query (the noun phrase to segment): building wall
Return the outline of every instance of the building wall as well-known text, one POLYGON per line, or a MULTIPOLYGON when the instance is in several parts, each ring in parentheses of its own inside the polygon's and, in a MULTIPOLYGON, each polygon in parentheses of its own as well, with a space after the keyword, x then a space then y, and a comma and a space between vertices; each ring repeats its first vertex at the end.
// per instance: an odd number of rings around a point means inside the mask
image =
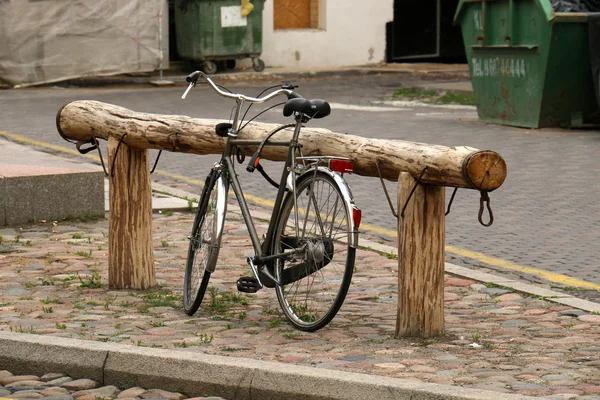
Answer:
POLYGON ((385 61, 386 41, 386 23, 393 19, 393 0, 320 0, 320 29, 282 29, 274 30, 274 0, 266 0, 263 15, 263 52, 261 57, 269 67, 294 67, 299 68, 348 66, 369 64, 385 61))

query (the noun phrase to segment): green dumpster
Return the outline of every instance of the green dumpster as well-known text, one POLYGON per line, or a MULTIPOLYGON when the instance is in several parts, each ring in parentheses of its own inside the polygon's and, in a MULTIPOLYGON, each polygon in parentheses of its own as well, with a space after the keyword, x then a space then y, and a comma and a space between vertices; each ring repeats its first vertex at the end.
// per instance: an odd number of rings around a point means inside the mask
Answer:
POLYGON ((460 0, 455 16, 454 23, 461 26, 479 117, 485 122, 531 128, 552 127, 580 127, 590 122, 599 113, 590 64, 590 53, 588 41, 587 13, 555 13, 549 0, 460 0))
POLYGON ((252 0, 253 10, 246 16, 242 16, 242 3, 249 3, 238 0, 183 0, 175 8, 175 23, 176 45, 179 56, 190 63, 200 62, 204 71, 209 74, 217 72, 217 61, 223 61, 228 68, 234 68, 236 59, 251 58, 255 71, 262 71, 266 65, 259 57, 262 51, 262 15, 265 0, 252 0))

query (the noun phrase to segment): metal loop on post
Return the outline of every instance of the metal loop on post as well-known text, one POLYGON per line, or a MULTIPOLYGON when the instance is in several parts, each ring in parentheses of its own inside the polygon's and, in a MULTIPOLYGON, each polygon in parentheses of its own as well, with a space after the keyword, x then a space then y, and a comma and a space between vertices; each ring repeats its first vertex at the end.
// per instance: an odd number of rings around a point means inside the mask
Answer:
POLYGON ((115 152, 111 166, 110 171, 111 178, 114 177, 114 167, 115 163, 120 147, 127 135, 127 133, 125 133, 120 139, 115 152))
MULTIPOLYGON (((168 135, 168 139, 171 144, 172 148, 171 151, 175 152, 176 150, 176 140, 172 140, 172 136, 176 136, 179 135, 179 132, 174 132, 168 135)), ((154 173, 159 161, 161 155, 163 150, 161 149, 160 149, 156 159, 150 172, 151 174, 154 173)))
POLYGON ((451 208, 451 206, 453 202, 458 189, 458 187, 455 187, 450 200, 447 207, 447 212, 446 210, 445 216, 449 215, 451 208))
POLYGON ((494 220, 493 213, 490 206, 490 199, 488 193, 489 192, 481 191, 480 203, 480 207, 478 217, 479 221, 483 226, 488 227, 492 225, 494 220), (482 217, 483 217, 484 207, 484 202, 489 214, 489 221, 488 223, 484 223, 482 217))
POLYGON ((109 175, 104 162, 100 147, 99 143, 94 134, 94 130, 92 127, 91 132, 92 138, 96 145, 96 148, 98 152, 101 163, 105 176, 107 176, 109 175))
POLYGON ((417 179, 407 199, 406 200, 401 212, 401 217, 404 217, 404 212, 409 202, 417 187, 425 173, 428 167, 426 166, 421 173, 417 179))
POLYGON ((382 176, 379 166, 379 160, 376 160, 376 166, 381 184, 382 184, 383 189, 392 213, 395 218, 398 218, 398 215, 395 210, 392 202, 384 182, 382 176))
POLYGON ((154 163, 153 167, 150 172, 151 174, 154 173, 155 170, 158 164, 160 157, 162 153, 162 149, 160 150, 159 151, 157 157, 154 163))

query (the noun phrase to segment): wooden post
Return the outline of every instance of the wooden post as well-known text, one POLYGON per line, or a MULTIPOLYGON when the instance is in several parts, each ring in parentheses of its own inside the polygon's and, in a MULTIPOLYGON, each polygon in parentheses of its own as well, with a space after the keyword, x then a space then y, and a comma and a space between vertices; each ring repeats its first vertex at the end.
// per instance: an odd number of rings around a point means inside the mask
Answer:
POLYGON ((398 181, 398 258, 399 262, 398 281, 398 302, 396 332, 396 337, 430 337, 439 336, 444 333, 444 257, 445 235, 445 188, 441 186, 418 184, 404 211, 404 217, 400 214, 416 181, 410 173, 401 172, 398 181))
POLYGON ((119 138, 110 136, 108 140, 108 150, 109 158, 108 165, 110 177, 109 192, 109 251, 108 255, 109 277, 109 288, 114 289, 146 289, 156 285, 154 262, 152 247, 152 198, 148 150, 130 147, 124 143, 119 143, 119 138))

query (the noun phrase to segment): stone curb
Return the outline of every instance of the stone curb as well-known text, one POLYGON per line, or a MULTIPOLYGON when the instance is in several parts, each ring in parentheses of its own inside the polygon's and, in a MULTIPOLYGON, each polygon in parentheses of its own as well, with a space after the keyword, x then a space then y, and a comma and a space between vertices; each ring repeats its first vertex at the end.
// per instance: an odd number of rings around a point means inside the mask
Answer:
MULTIPOLYGON (((378 376, 299 366, 233 357, 226 357, 161 349, 143 348, 133 346, 27 334, 0 332, 0 367, 19 374, 39 373, 43 371, 59 371, 72 377, 94 379, 102 385, 113 385, 119 387, 142 386, 180 392, 192 397, 209 395, 218 396, 233 400, 277 400, 282 399, 313 400, 364 400, 368 399, 389 400, 413 399, 430 400, 486 400, 499 396, 496 392, 430 383, 424 383, 378 376)), ((504 400, 547 399, 547 397, 534 397, 501 393, 504 400)))

